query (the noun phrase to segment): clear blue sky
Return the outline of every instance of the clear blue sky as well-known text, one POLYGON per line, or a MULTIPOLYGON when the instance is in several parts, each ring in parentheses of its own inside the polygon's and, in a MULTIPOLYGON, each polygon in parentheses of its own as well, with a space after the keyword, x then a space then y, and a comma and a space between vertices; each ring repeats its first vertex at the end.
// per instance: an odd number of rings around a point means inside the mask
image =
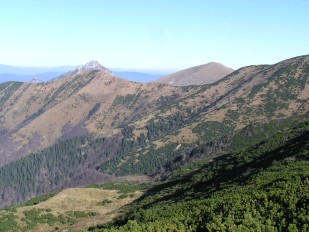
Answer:
POLYGON ((111 68, 142 69, 181 69, 214 61, 222 63, 233 68, 237 68, 251 64, 274 63, 287 58, 300 55, 309 54, 309 1, 305 0, 153 0, 31 0, 24 1, 18 0, 0 0, 1 5, 0 12, 0 64, 36 66, 76 65, 85 63, 91 60, 97 60, 104 65, 111 68))

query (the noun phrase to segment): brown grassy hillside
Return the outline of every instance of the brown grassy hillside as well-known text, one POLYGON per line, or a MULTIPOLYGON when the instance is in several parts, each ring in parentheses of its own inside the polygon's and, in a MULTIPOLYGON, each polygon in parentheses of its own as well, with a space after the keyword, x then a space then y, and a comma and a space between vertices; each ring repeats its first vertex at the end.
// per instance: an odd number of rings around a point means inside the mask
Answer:
POLYGON ((273 65, 258 65, 241 68, 213 84, 198 86, 174 86, 154 83, 146 84, 130 82, 116 77, 104 69, 95 69, 72 72, 57 80, 43 84, 5 83, 0 85, 0 133, 0 165, 7 165, 0 169, 0 206, 19 203, 36 195, 68 187, 74 187, 102 181, 110 180, 115 176, 124 176, 134 174, 150 175, 182 158, 191 152, 198 144, 210 143, 217 144, 216 151, 221 151, 221 137, 228 136, 253 123, 267 123, 271 121, 304 114, 309 111, 308 97, 309 81, 309 55, 289 59, 273 65), (33 151, 43 150, 35 154, 29 155, 33 151))
POLYGON ((173 85, 177 86, 200 85, 202 85, 212 83, 219 80, 220 79, 233 72, 234 70, 223 65, 219 63, 214 62, 201 65, 182 70, 164 77, 163 77, 159 79, 154 82, 173 85))

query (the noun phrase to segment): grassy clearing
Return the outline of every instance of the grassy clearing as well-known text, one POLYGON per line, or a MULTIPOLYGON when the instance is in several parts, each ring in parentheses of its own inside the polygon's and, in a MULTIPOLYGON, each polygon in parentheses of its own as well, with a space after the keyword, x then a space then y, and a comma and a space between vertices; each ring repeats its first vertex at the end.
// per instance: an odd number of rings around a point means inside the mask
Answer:
POLYGON ((10 231, 14 232, 21 231, 38 231, 36 232, 61 231, 65 230, 72 231, 77 231, 111 221, 117 216, 118 216, 124 206, 131 203, 143 194, 135 188, 126 193, 118 190, 114 190, 97 188, 69 188, 71 189, 66 189, 53 196, 52 195, 45 199, 45 197, 36 198, 28 204, 23 205, 19 207, 11 208, 0 211, 0 231, 10 231), (40 201, 41 198, 45 200, 40 201))

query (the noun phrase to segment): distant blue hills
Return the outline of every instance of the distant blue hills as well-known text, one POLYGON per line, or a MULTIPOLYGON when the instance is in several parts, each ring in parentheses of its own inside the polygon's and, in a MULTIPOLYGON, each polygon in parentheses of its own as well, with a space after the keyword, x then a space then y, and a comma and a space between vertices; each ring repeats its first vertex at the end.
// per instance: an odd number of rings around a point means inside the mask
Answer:
POLYGON ((44 73, 29 75, 20 75, 8 73, 0 73, 0 83, 10 81, 28 82, 34 77, 36 76, 40 78, 39 79, 43 81, 47 81, 60 76, 64 74, 64 72, 52 72, 48 73, 44 73))
POLYGON ((124 72, 126 71, 119 72, 115 72, 117 71, 113 72, 115 75, 124 79, 131 81, 145 83, 153 81, 160 78, 161 77, 165 75, 161 74, 152 74, 136 72, 124 72))
MULTIPOLYGON (((12 81, 29 82, 33 77, 37 77, 43 81, 47 81, 60 76, 69 71, 74 69, 79 66, 71 66, 49 67, 20 67, 5 65, 0 65, 0 83, 3 82, 12 81)), ((145 83, 153 81, 167 74, 156 74, 140 72, 130 71, 118 71, 111 69, 115 75, 121 78, 132 81, 145 83)))
POLYGON ((21 67, 6 65, 0 65, 0 82, 13 81, 18 81, 25 82, 30 81, 33 77, 38 76, 41 80, 46 81, 58 77, 67 72, 77 67, 78 66, 71 66, 49 67, 21 67))

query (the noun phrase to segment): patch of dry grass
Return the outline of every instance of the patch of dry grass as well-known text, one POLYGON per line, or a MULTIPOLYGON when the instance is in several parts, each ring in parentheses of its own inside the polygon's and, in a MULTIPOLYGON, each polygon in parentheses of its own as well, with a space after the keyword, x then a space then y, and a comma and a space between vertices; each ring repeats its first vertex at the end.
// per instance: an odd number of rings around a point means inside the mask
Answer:
POLYGON ((79 218, 75 224, 71 225, 66 225, 56 224, 52 226, 48 226, 47 224, 38 224, 33 231, 41 232, 50 231, 54 231, 57 226, 60 229, 69 229, 75 231, 79 231, 86 228, 111 221, 120 214, 124 206, 131 203, 142 195, 142 192, 138 191, 132 194, 123 197, 123 195, 116 190, 108 190, 93 188, 70 188, 62 191, 53 197, 45 201, 33 206, 27 206, 18 208, 16 214, 19 219, 19 223, 23 228, 27 225, 20 219, 24 218, 24 212, 35 208, 44 210, 49 209, 50 213, 56 216, 60 215, 64 215, 69 211, 96 212, 95 216, 84 218, 79 218))

